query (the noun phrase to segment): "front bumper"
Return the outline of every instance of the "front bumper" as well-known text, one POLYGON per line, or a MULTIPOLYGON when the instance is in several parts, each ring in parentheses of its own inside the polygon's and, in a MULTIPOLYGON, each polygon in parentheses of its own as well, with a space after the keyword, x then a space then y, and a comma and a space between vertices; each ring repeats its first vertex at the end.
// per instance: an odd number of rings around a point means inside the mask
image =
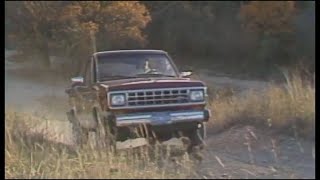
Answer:
POLYGON ((184 122, 197 122, 208 121, 211 115, 210 111, 206 109, 204 110, 199 110, 177 111, 156 112, 140 113, 136 113, 121 115, 115 116, 116 120, 116 125, 120 127, 122 126, 126 126, 144 124, 148 124, 153 126, 158 125, 165 125, 184 122))

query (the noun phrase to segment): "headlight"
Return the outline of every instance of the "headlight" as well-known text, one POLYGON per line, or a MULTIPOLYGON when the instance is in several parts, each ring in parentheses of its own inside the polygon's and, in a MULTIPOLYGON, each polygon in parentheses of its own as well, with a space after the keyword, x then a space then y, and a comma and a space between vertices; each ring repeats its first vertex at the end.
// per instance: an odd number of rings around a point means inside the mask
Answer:
POLYGON ((120 106, 125 105, 125 95, 123 94, 113 94, 115 95, 111 95, 111 105, 116 106, 120 106))
POLYGON ((204 101, 204 91, 202 90, 191 90, 190 93, 190 100, 193 101, 204 101))

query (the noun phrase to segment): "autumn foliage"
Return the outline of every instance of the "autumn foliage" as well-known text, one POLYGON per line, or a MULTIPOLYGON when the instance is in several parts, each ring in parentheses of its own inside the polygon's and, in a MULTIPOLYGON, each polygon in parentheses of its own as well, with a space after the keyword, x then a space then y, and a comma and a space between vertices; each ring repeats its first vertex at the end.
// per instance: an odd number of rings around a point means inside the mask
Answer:
POLYGON ((109 35, 111 42, 115 42, 121 46, 125 44, 127 39, 132 39, 143 45, 145 45, 147 41, 146 39, 146 35, 143 34, 141 30, 144 29, 151 20, 149 12, 145 6, 138 3, 134 1, 116 1, 118 2, 113 2, 108 6, 104 9, 102 13, 106 24, 105 27, 106 30, 109 35))
POLYGON ((161 49, 168 51, 180 65, 200 65, 209 69, 211 65, 220 64, 233 71, 246 72, 256 71, 266 73, 276 65, 290 65, 302 60, 303 63, 314 64, 314 40, 315 36, 314 3, 305 1, 191 1, 63 1, 6 1, 5 18, 6 44, 27 54, 40 56, 45 64, 50 65, 48 58, 51 54, 66 57, 72 60, 72 69, 79 69, 84 60, 88 58, 92 52, 117 49, 134 49, 138 48, 161 49))
POLYGON ((253 1, 245 5, 241 6, 240 11, 241 20, 243 21, 245 28, 251 31, 256 32, 263 34, 275 34, 281 32, 292 32, 292 23, 296 11, 295 2, 291 1, 253 1))

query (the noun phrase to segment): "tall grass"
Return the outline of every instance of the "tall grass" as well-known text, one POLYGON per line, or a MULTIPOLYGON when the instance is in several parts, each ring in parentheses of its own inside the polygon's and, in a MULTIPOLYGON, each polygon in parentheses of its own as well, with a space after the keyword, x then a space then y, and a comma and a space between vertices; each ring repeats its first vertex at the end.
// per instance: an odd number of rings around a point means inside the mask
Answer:
POLYGON ((268 88, 263 91, 250 91, 243 96, 237 96, 233 95, 228 97, 220 98, 214 98, 211 103, 211 107, 214 115, 211 126, 219 129, 223 129, 229 127, 233 124, 238 123, 251 123, 265 127, 269 127, 283 131, 290 129, 295 129, 302 135, 309 135, 314 136, 315 120, 315 99, 314 76, 308 79, 304 78, 298 71, 288 72, 283 71, 286 81, 285 85, 274 84, 270 84, 268 88))
POLYGON ((6 126, 5 131, 5 177, 8 178, 185 178, 191 174, 192 163, 187 154, 177 159, 176 163, 170 163, 170 155, 162 152, 161 148, 152 149, 141 148, 121 151, 116 154, 109 151, 95 149, 88 146, 76 151, 70 146, 46 140, 42 134, 30 134, 30 127, 39 122, 34 117, 27 114, 17 113, 8 109, 5 115, 6 126))
MULTIPOLYGON (((71 146, 51 141, 42 132, 38 133, 33 131, 35 126, 42 121, 30 114, 18 113, 12 110, 6 110, 5 115, 5 177, 8 178, 180 178, 187 178, 195 175, 193 169, 194 165, 186 153, 174 163, 170 163, 170 153, 163 152, 157 145, 155 149, 138 148, 125 151, 115 154, 112 152, 92 148, 88 146, 75 151, 71 146)), ((236 123, 249 123, 280 130, 296 129, 301 134, 306 136, 310 135, 314 135, 315 127, 315 97, 314 78, 310 81, 303 78, 299 73, 284 73, 287 82, 284 86, 273 84, 263 91, 252 91, 243 96, 236 96, 230 91, 215 96, 210 105, 213 112, 213 118, 210 122, 211 128, 224 129, 236 123)))

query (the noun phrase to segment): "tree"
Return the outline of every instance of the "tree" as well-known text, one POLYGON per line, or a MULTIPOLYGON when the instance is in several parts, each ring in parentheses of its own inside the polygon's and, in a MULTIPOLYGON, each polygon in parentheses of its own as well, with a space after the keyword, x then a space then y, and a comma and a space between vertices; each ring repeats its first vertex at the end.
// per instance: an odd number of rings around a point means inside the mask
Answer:
POLYGON ((142 46, 147 43, 146 37, 142 31, 151 20, 148 10, 144 5, 136 1, 124 2, 77 1, 26 1, 24 2, 6 2, 6 21, 10 23, 11 34, 15 39, 20 50, 34 54, 41 54, 43 61, 49 68, 50 64, 49 57, 50 53, 59 51, 59 54, 70 57, 79 62, 73 62, 73 64, 81 65, 83 59, 87 59, 91 54, 97 50, 96 44, 99 49, 106 49, 118 47, 127 47, 131 44, 139 44, 142 46))
POLYGON ((240 11, 240 17, 243 23, 244 27, 250 31, 265 35, 274 34, 285 32, 292 32, 292 21, 294 17, 296 10, 294 1, 252 1, 247 4, 241 6, 240 11))
POLYGON ((244 28, 250 32, 258 35, 259 39, 257 40, 260 42, 257 48, 256 52, 255 57, 252 62, 253 67, 264 67, 258 70, 263 71, 267 70, 270 65, 277 64, 284 64, 289 63, 291 59, 290 50, 292 49, 291 44, 292 46, 294 38, 293 36, 294 32, 293 23, 296 13, 295 2, 291 1, 252 1, 241 6, 239 15, 244 28))
POLYGON ((168 1, 166 2, 161 1, 157 2, 144 2, 150 10, 153 21, 148 28, 147 32, 153 47, 160 47, 172 52, 172 54, 180 52, 198 54, 204 54, 205 47, 212 36, 208 36, 210 33, 210 27, 214 22, 215 15, 212 11, 212 6, 209 5, 213 2, 192 2, 188 1, 180 2, 174 2, 168 1))
POLYGON ((99 30, 99 18, 101 13, 100 8, 100 2, 96 1, 75 1, 64 5, 61 9, 61 14, 57 20, 59 23, 60 27, 56 34, 55 42, 56 48, 64 50, 63 54, 73 61, 71 63, 75 74, 79 73, 83 64, 85 60, 87 60, 92 53, 96 52, 95 39, 95 35, 99 30))
POLYGON ((78 2, 74 2, 66 6, 62 10, 62 14, 59 21, 66 26, 57 34, 64 35, 65 38, 60 38, 64 43, 68 50, 70 56, 76 61, 72 64, 78 64, 87 58, 89 54, 91 54, 99 49, 105 50, 117 47, 130 47, 130 40, 137 44, 145 45, 146 41, 146 37, 142 34, 142 29, 146 27, 147 23, 151 20, 147 10, 145 7, 137 2, 129 1, 131 2, 110 2, 88 1, 82 1, 78 2))
POLYGON ((114 46, 122 48, 128 48, 134 44, 138 43, 143 47, 147 44, 147 39, 146 35, 144 35, 142 31, 147 25, 151 20, 148 9, 142 4, 137 1, 114 1, 105 6, 102 11, 103 26, 106 33, 109 44, 109 46, 114 46))
POLYGON ((13 25, 12 31, 10 34, 14 37, 17 42, 17 48, 25 52, 27 52, 40 55, 43 63, 48 67, 50 66, 49 55, 49 49, 50 43, 54 30, 56 26, 56 21, 58 14, 59 14, 57 10, 59 9, 60 3, 56 2, 46 1, 25 1, 23 2, 6 2, 6 7, 8 14, 6 14, 8 19, 13 25))

